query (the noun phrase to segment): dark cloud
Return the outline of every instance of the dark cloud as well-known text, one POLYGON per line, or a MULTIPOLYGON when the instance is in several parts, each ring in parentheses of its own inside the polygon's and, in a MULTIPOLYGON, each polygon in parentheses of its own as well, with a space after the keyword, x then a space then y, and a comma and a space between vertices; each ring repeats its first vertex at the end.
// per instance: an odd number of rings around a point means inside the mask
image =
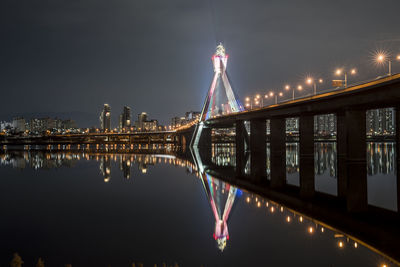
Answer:
MULTIPOLYGON (((234 88, 242 98, 247 94, 281 88, 283 83, 300 83, 308 73, 330 79, 332 71, 337 66, 356 66, 361 70, 358 79, 365 79, 383 72, 371 63, 370 53, 374 50, 384 48, 400 53, 398 22, 399 1, 394 0, 372 1, 307 1, 173 0, 169 1, 159 0, 137 1, 119 0, 111 1, 99 0, 73 1, 69 0, 35 1, 6 0, 1 3, 0 14, 0 86, 3 100, 0 106, 0 116, 14 112, 73 111, 91 112, 97 115, 104 103, 110 103, 115 118, 125 104, 131 106, 134 114, 144 111, 165 122, 171 117, 192 109, 199 111, 212 77, 212 67, 210 58, 218 41, 223 41, 231 57, 228 67, 234 88)), ((393 67, 395 71, 400 71, 399 64, 393 67)))

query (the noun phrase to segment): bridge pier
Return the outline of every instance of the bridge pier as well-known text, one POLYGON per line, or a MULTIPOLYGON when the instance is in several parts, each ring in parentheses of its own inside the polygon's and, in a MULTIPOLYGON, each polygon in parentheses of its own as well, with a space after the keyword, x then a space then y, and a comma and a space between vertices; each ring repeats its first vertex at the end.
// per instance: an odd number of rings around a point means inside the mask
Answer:
POLYGON ((200 154, 203 160, 203 163, 208 164, 211 162, 212 150, 212 128, 210 127, 204 127, 201 134, 198 145, 199 151, 200 154))
POLYGON ((300 148, 300 196, 308 198, 314 196, 315 190, 315 182, 314 159, 314 115, 306 115, 299 118, 299 126, 300 148))
MULTIPOLYGON (((286 148, 285 144, 286 134, 286 124, 284 118, 270 118, 270 150, 271 180, 270 184, 272 188, 279 188, 284 186, 286 182, 286 148)), ((251 131, 251 137, 253 134, 251 131)))
POLYGON ((347 171, 347 188, 346 192, 347 208, 350 211, 358 212, 367 210, 368 205, 367 194, 367 177, 366 154, 366 110, 348 110, 346 113, 346 123, 347 149, 346 153, 347 157, 346 161, 347 171))
POLYGON ((338 196, 344 199, 346 195, 347 181, 346 161, 347 143, 347 138, 346 119, 345 112, 336 112, 337 130, 337 188, 338 196))
POLYGON ((235 133, 236 153, 235 152, 236 160, 236 165, 235 169, 237 175, 241 176, 243 173, 245 165, 245 136, 245 132, 246 130, 244 125, 244 121, 240 120, 242 121, 236 121, 235 126, 235 133))
MULTIPOLYGON (((258 182, 262 182, 266 175, 266 120, 265 119, 261 120, 252 120, 250 123, 250 164, 251 174, 253 181, 258 182)), ((243 126, 244 129, 244 123, 243 126)))
POLYGON ((397 165, 396 174, 397 178, 396 182, 397 186, 397 212, 400 213, 400 106, 396 106, 395 109, 395 118, 396 126, 395 124, 396 137, 395 142, 396 140, 396 159, 397 165))

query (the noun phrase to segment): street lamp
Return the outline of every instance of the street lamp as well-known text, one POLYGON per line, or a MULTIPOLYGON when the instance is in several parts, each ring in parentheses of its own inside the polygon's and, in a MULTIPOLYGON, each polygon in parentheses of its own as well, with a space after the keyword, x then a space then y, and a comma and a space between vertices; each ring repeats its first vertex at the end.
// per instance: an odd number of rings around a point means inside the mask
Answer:
POLYGON ((264 96, 265 99, 268 99, 269 97, 268 93, 267 95, 266 93, 264 96))
POLYGON ((390 77, 391 73, 391 61, 387 54, 384 52, 379 52, 376 56, 375 61, 379 64, 384 64, 387 59, 388 61, 388 74, 390 77))
POLYGON ((275 104, 279 103, 278 102, 278 96, 281 97, 283 96, 283 93, 281 92, 277 93, 279 94, 275 94, 275 104))
POLYGON ((248 109, 250 107, 251 110, 252 108, 252 101, 250 101, 250 97, 246 97, 245 99, 246 103, 245 105, 248 109))
MULTIPOLYGON (((335 73, 338 77, 339 76, 343 74, 344 74, 344 85, 346 89, 347 87, 347 77, 348 75, 347 70, 343 69, 337 69, 335 73)), ((357 74, 357 70, 354 68, 350 70, 350 74, 353 75, 357 74)))
MULTIPOLYGON (((287 90, 287 91, 291 89, 292 89, 292 100, 296 99, 295 98, 295 87, 291 88, 290 85, 285 85, 285 90, 287 90)), ((297 88, 297 90, 301 91, 302 90, 302 86, 300 85, 298 85, 297 88)))
MULTIPOLYGON (((313 85, 313 94, 316 95, 316 82, 313 78, 309 77, 306 79, 306 83, 310 85, 313 85)), ((318 81, 319 83, 323 83, 323 79, 319 78, 321 79, 318 79, 318 81)))
MULTIPOLYGON (((392 63, 392 59, 391 59, 389 54, 383 51, 384 52, 378 52, 375 57, 375 61, 379 64, 383 65, 387 60, 388 62, 388 75, 391 76, 392 74, 391 67, 392 63)), ((397 55, 395 59, 400 61, 400 55, 397 55)))
POLYGON ((257 94, 255 98, 256 104, 258 104, 256 105, 261 104, 260 107, 264 106, 263 99, 260 95, 261 94, 257 94))

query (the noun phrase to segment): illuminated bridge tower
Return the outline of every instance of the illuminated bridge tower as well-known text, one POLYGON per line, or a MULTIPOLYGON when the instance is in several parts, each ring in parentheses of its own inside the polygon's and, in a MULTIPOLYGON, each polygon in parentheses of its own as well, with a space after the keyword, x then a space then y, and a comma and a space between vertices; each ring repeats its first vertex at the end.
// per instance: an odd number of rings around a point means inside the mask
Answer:
POLYGON ((207 119, 229 114, 236 112, 243 111, 244 109, 242 104, 237 99, 229 81, 226 70, 228 58, 229 56, 225 53, 225 49, 221 43, 216 47, 216 53, 212 56, 212 60, 214 68, 214 76, 203 106, 200 118, 193 136, 191 142, 192 147, 196 146, 197 147, 204 127, 204 123, 207 119))
POLYGON ((215 228, 213 236, 217 243, 218 247, 222 252, 226 246, 227 240, 229 240, 229 235, 227 223, 237 192, 237 188, 219 180, 214 178, 208 174, 202 173, 202 180, 212 211, 214 215, 215 223, 215 228))

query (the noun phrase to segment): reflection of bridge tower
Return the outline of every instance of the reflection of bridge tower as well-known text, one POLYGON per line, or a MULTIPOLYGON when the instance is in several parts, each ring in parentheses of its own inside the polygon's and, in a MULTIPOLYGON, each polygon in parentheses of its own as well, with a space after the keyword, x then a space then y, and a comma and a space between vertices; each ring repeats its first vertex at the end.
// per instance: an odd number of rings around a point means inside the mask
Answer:
POLYGON ((219 44, 216 49, 216 53, 212 57, 214 68, 214 76, 209 90, 204 103, 200 118, 191 142, 191 146, 198 146, 198 145, 203 127, 203 122, 208 119, 214 117, 228 114, 245 110, 235 96, 229 81, 226 70, 228 58, 228 54, 225 54, 225 49, 222 44, 219 44))
POLYGON ((202 176, 202 181, 211 207, 214 215, 215 221, 214 239, 217 241, 218 247, 222 252, 226 246, 227 239, 229 241, 229 236, 227 223, 229 216, 230 212, 234 203, 235 197, 237 192, 237 188, 219 180, 218 180, 207 174, 203 173, 202 176))

